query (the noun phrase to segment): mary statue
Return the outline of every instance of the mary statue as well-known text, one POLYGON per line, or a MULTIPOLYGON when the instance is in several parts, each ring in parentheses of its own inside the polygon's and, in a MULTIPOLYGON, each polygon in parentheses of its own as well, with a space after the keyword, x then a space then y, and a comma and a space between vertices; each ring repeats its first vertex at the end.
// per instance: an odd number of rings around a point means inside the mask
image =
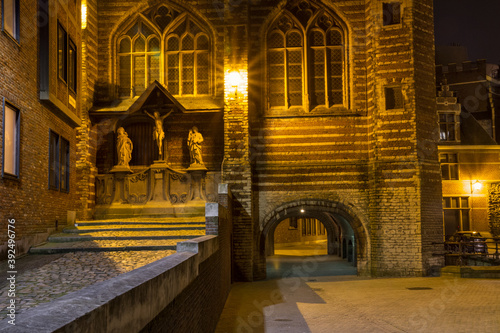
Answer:
POLYGON ((203 136, 198 132, 198 128, 195 126, 189 131, 188 140, 188 145, 190 153, 190 160, 191 166, 196 165, 204 166, 203 165, 201 145, 203 141, 203 136))
POLYGON ((119 127, 117 131, 117 142, 118 164, 120 166, 124 166, 128 167, 132 157, 133 144, 128 135, 125 131, 123 127, 119 127))

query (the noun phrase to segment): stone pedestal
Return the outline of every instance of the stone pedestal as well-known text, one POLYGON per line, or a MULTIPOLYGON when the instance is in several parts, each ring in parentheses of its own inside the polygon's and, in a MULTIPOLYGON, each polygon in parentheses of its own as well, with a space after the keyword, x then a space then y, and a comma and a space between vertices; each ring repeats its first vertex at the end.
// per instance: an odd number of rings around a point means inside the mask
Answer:
POLYGON ((190 201, 206 201, 205 194, 203 190, 203 180, 205 179, 206 173, 208 170, 204 165, 200 164, 193 164, 186 170, 191 174, 191 178, 190 201))
POLYGON ((156 160, 151 167, 153 177, 152 182, 153 191, 152 193, 151 202, 158 203, 160 202, 165 204, 170 202, 166 195, 168 189, 165 187, 165 183, 169 179, 165 180, 166 175, 165 171, 170 168, 166 162, 161 160, 156 160))
POLYGON ((113 204, 118 204, 127 203, 127 200, 125 199, 125 195, 124 180, 127 175, 133 173, 129 166, 123 166, 117 165, 110 171, 114 176, 114 180, 115 186, 114 195, 112 201, 113 204))

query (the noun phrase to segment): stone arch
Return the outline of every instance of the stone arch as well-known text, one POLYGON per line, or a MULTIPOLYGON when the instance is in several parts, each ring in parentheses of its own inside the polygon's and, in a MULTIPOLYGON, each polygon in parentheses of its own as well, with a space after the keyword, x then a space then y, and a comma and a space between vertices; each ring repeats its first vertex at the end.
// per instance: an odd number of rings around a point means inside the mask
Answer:
MULTIPOLYGON (((301 210, 304 210, 308 217, 314 217, 321 221, 324 225, 328 232, 328 243, 332 242, 339 236, 334 232, 335 224, 347 223, 352 230, 354 236, 349 239, 340 239, 340 242, 346 241, 346 246, 350 241, 352 247, 355 248, 352 258, 352 262, 357 266, 359 275, 370 275, 370 239, 366 226, 360 218, 360 214, 356 212, 353 206, 339 201, 335 201, 319 199, 299 199, 291 202, 284 203, 274 209, 264 217, 259 240, 258 250, 261 258, 265 264, 266 244, 268 236, 272 235, 278 224, 288 217, 301 216, 301 210)), ((264 270, 264 265, 260 267, 264 270)))

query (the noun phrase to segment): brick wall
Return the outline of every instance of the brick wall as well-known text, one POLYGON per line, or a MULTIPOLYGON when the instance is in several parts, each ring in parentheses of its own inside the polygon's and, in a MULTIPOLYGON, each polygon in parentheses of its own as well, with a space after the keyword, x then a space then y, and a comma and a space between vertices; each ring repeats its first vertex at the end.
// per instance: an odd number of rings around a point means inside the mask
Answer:
MULTIPOLYGON (((0 179, 0 229, 5 231, 0 234, 0 244, 6 244, 7 230, 7 218, 16 218, 16 228, 17 254, 26 253, 30 246, 43 242, 49 234, 55 230, 56 222, 59 229, 65 226, 68 210, 77 210, 76 163, 76 130, 56 115, 57 111, 54 107, 40 102, 39 97, 38 59, 37 0, 20 1, 20 43, 15 42, 5 32, 0 32, 0 54, 2 59, 0 87, 0 98, 4 98, 20 111, 20 179, 12 180, 5 177, 0 179), (69 193, 48 190, 49 130, 52 130, 70 142, 70 172, 69 193)), ((3 109, 0 109, 0 137, 3 137, 3 109)), ((80 36, 77 30, 70 36, 79 46, 80 36)), ((1 245, 0 250, 0 258, 6 258, 6 245, 1 245)), ((4 140, 0 140, 0 151, 1 153, 4 140)))
MULTIPOLYGON (((230 244, 231 238, 231 207, 214 204, 214 206, 218 206, 219 216, 207 217, 206 225, 218 225, 219 250, 199 265, 199 272, 197 278, 178 296, 140 332, 210 332, 214 331, 231 287, 231 248, 230 244)), ((225 194, 223 201, 231 203, 231 199, 225 194)))

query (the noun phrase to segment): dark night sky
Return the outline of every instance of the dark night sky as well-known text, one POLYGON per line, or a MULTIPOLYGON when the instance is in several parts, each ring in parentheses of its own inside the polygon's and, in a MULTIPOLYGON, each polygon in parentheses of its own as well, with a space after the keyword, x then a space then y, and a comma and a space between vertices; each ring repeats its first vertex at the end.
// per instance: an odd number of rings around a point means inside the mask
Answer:
POLYGON ((436 45, 449 45, 454 42, 467 47, 469 56, 469 60, 487 59, 487 63, 500 64, 500 0, 434 0, 435 14, 435 33, 436 45))

